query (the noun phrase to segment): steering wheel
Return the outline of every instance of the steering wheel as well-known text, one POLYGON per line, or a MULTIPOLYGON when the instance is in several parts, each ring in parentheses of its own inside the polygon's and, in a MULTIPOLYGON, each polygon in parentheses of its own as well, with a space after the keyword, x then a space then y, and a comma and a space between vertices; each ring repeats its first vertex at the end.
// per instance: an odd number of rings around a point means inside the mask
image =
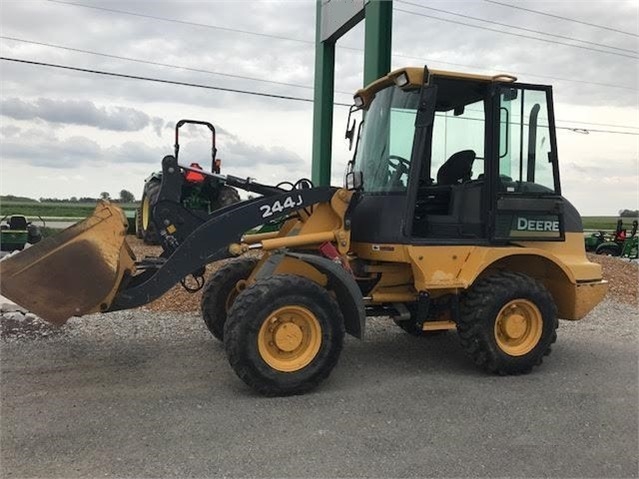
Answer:
POLYGON ((397 186, 401 184, 400 181, 401 178, 404 173, 408 174, 410 166, 410 161, 405 158, 398 155, 389 155, 388 160, 390 166, 393 167, 395 171, 392 174, 390 178, 390 185, 395 185, 397 186))
POLYGON ((403 169, 407 171, 409 170, 410 165, 410 161, 407 159, 398 155, 389 155, 388 160, 391 165, 392 166, 397 169, 401 167, 403 169), (397 161, 394 164, 393 160, 397 161))

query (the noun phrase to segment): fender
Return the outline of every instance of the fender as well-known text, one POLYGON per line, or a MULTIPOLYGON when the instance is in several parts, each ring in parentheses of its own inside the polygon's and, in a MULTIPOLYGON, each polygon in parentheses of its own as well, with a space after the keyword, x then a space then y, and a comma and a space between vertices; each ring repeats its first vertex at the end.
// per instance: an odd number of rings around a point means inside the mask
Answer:
POLYGON ((328 278, 327 288, 334 292, 338 303, 344 317, 346 332, 359 339, 364 338, 365 328, 365 310, 361 291, 353 277, 339 265, 328 259, 317 255, 297 253, 293 252, 286 252, 284 255, 300 260, 313 266, 328 278))

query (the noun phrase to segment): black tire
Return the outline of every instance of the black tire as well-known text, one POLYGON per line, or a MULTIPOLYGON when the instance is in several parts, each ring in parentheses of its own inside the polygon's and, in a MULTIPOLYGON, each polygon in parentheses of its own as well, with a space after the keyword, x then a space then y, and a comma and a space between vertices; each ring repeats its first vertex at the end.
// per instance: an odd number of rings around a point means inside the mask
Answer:
POLYGON ((224 335, 224 325, 226 321, 229 308, 236 296, 231 296, 238 282, 247 278, 256 266, 258 259, 254 258, 235 258, 217 270, 207 281, 204 287, 200 306, 202 317, 207 327, 213 336, 220 341, 223 341, 224 335))
POLYGON ((551 346, 556 340, 556 330, 558 326, 557 309, 552 296, 542 284, 530 277, 521 273, 501 272, 478 280, 465 295, 461 303, 459 323, 457 327, 462 347, 478 366, 489 372, 503 375, 529 373, 533 367, 541 364, 544 356, 550 354, 551 346), (509 338, 504 338, 509 334, 505 331, 508 321, 512 321, 514 336, 509 338))
POLYGON ((212 206, 213 211, 224 207, 233 204, 237 203, 241 201, 239 194, 237 190, 231 187, 227 186, 221 186, 218 196, 216 200, 212 206))
POLYGON ((142 238, 145 244, 156 245, 161 241, 155 224, 152 220, 152 206, 158 197, 161 185, 161 180, 154 178, 152 178, 146 182, 141 200, 142 232, 142 238))
POLYGON ((143 237, 142 216, 141 207, 136 208, 135 219, 135 234, 138 239, 142 239, 143 237))
POLYGON ((615 256, 620 256, 621 252, 621 246, 615 243, 604 243, 599 245, 596 249, 595 253, 598 255, 615 256))
MULTIPOLYGON (((327 378, 337 362, 342 349, 344 337, 344 323, 342 314, 335 300, 325 289, 308 279, 293 275, 275 275, 258 281, 244 290, 233 303, 226 322, 224 332, 226 352, 230 363, 237 375, 249 386, 260 393, 269 396, 301 394, 311 390, 327 378), (293 346, 289 351, 285 344, 276 344, 284 327, 294 322, 295 315, 290 312, 298 310, 310 314, 314 323, 315 333, 312 327, 298 327, 299 346, 293 346), (305 356, 295 356, 301 351, 305 356), (272 342, 264 342, 269 338, 273 338, 272 342), (284 356, 291 353, 292 359, 284 356), (272 365, 281 359, 281 364, 272 365)), ((289 330, 283 334, 286 341, 292 336, 289 330)))

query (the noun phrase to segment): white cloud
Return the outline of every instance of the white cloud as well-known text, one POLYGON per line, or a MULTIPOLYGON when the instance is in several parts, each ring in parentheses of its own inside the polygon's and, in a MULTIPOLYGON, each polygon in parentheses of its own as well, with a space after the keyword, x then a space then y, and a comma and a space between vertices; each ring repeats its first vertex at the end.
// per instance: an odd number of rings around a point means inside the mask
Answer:
MULTIPOLYGON (((93 102, 84 100, 56 100, 48 98, 41 98, 31 101, 26 101, 15 97, 3 99, 0 103, 0 114, 16 120, 43 120, 47 122, 69 125, 83 125, 90 126, 105 130, 122 131, 140 131, 151 123, 149 116, 143 112, 134 108, 120 106, 98 107, 93 102)), ((154 118, 153 123, 154 128, 158 121, 162 123, 162 119, 154 118)))
MULTIPOLYGON (((2 62, 2 106, 0 120, 2 172, 4 193, 21 193, 27 185, 20 184, 19 168, 24 165, 55 178, 63 167, 82 170, 85 182, 54 181, 58 186, 38 182, 33 188, 56 189, 54 194, 36 196, 81 196, 83 188, 96 192, 122 187, 134 191, 149 172, 160 167, 161 157, 172 152, 174 122, 182 118, 206 119, 215 123, 224 172, 257 177, 272 183, 310 174, 312 104, 123 79, 2 62)), ((242 76, 313 86, 315 2, 251 2, 249 15, 246 2, 165 2, 97 2, 92 5, 303 40, 298 42, 198 26, 173 23, 50 2, 4 2, 0 22, 3 35, 242 76)), ((393 67, 411 65, 484 73, 515 72, 521 80, 553 85, 558 118, 612 124, 637 124, 638 86, 636 60, 485 31, 395 11, 394 15, 393 52, 411 57, 394 56, 393 67), (607 83, 608 88, 582 82, 607 83), (554 80, 546 77, 565 78, 573 82, 554 80)), ((613 177, 636 178, 638 151, 636 137, 605 134, 579 135, 562 130, 558 138, 564 190, 583 213, 613 212, 636 200, 636 187, 614 183, 613 177), (597 202, 590 200, 581 177, 612 178, 597 183, 597 202)), ((0 46, 4 56, 225 87, 311 98, 313 90, 149 65, 2 40, 0 46)), ((637 51, 634 37, 514 10, 485 2, 434 2, 426 5, 637 51)), ((596 2, 584 1, 544 3, 543 10, 633 32, 638 30, 636 1, 596 2)), ((341 47, 363 48, 364 29, 361 23, 337 43, 336 90, 355 91, 362 83, 363 53, 341 47)), ((207 129, 185 129, 180 133, 184 160, 207 164, 210 153, 207 129)), ((346 111, 336 107, 333 146, 333 175, 338 185, 349 155, 342 138, 346 111)), ((433 13, 397 2, 395 8, 433 13)), ((351 101, 348 95, 337 94, 337 101, 351 101)), ((541 9, 536 3, 524 2, 520 5, 541 9)))

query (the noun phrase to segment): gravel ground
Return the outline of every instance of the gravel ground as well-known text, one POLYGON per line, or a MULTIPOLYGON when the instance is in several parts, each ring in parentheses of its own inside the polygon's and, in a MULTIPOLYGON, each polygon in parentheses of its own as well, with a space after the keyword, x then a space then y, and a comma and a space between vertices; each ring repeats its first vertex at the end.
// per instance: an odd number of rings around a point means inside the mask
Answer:
POLYGON ((223 347, 209 335, 196 313, 127 311, 71 320, 62 333, 37 341, 9 338, 2 342, 0 478, 168 477, 444 477, 638 477, 637 317, 635 308, 608 299, 581 322, 560 322, 559 337, 552 353, 532 375, 501 377, 481 373, 466 358, 453 332, 434 338, 416 338, 404 333, 387 319, 371 319, 364 342, 347 337, 342 357, 330 378, 312 393, 297 397, 263 398, 254 393, 237 378, 226 361, 223 347))

